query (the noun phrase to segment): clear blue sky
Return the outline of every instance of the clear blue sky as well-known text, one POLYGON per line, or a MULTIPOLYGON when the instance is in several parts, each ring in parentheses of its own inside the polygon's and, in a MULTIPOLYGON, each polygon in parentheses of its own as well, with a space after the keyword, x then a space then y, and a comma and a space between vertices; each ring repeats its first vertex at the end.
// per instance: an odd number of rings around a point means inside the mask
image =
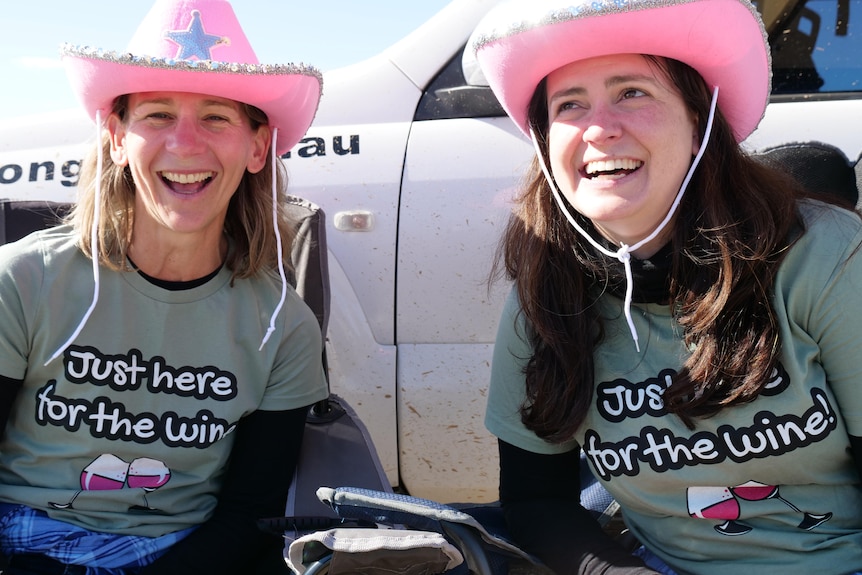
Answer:
MULTIPOLYGON (((0 0, 0 119, 74 107, 78 104, 69 87, 58 56, 58 46, 64 42, 88 45, 109 50, 123 50, 150 6, 153 0, 0 0)), ((445 6, 449 0, 231 0, 234 10, 261 63, 302 62, 313 65, 324 71, 350 64, 372 56, 404 36, 445 6)))

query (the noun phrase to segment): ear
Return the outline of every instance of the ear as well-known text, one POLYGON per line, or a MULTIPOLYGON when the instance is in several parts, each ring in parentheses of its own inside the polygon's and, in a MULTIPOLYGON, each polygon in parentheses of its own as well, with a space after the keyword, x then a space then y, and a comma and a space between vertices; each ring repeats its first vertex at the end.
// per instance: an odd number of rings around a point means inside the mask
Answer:
POLYGON ((109 134, 110 148, 110 155, 113 162, 117 165, 123 167, 128 166, 128 157, 125 145, 125 139, 126 133, 124 124, 117 114, 111 113, 106 120, 105 126, 109 134))
POLYGON ((246 169, 251 173, 257 173, 262 170, 266 163, 267 157, 270 152, 271 136, 271 130, 269 126, 263 125, 258 127, 254 135, 250 152, 248 163, 246 169))

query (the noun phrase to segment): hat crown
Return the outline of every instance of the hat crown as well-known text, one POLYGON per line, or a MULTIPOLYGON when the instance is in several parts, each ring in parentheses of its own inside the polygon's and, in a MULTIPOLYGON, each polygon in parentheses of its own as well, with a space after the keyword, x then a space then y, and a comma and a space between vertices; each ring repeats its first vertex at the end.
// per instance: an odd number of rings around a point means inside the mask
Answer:
POLYGON ((770 93, 770 54, 766 32, 756 6, 749 0, 510 0, 494 7, 477 26, 471 38, 470 44, 489 83, 506 111, 524 133, 529 135, 528 116, 529 104, 537 86, 552 71, 572 62, 600 56, 620 54, 644 54, 681 61, 698 72, 710 88, 719 87, 718 105, 740 142, 754 130, 764 113, 770 93))
POLYGON ((67 44, 60 49, 72 87, 93 120, 101 110, 103 118, 111 110, 116 98, 122 95, 143 92, 187 92, 224 98, 256 107, 266 114, 270 126, 278 130, 275 152, 283 154, 299 141, 312 122, 322 93, 322 76, 318 70, 304 64, 260 64, 228 0, 156 0, 123 53, 67 44))
POLYGON ((258 60, 240 25, 231 5, 225 0, 158 0, 141 23, 128 46, 129 53, 168 59, 212 61, 252 64, 259 64, 258 60))

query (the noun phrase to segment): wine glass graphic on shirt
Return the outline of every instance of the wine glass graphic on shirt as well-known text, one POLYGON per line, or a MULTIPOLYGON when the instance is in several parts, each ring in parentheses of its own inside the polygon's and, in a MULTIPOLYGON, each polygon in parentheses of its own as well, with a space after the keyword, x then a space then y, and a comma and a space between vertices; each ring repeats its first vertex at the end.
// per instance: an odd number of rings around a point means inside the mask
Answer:
POLYGON ((743 535, 751 531, 752 527, 738 521, 740 514, 740 507, 739 502, 728 487, 711 487, 700 486, 687 488, 687 503, 690 516, 695 518, 722 520, 721 524, 714 527, 721 534, 732 536, 743 535))
POLYGON ((113 454, 102 454, 85 467, 80 476, 80 488, 67 503, 48 502, 54 509, 65 509, 72 508, 74 502, 82 491, 118 490, 126 487, 143 489, 145 502, 147 492, 151 492, 165 484, 170 478, 170 470, 163 462, 148 458, 137 458, 130 464, 113 454))
POLYGON ((760 501, 770 499, 775 499, 780 501, 796 512, 802 514, 803 518, 797 527, 804 530, 810 530, 831 519, 833 513, 817 514, 803 511, 786 499, 781 496, 779 492, 779 486, 766 484, 754 481, 749 481, 731 488, 731 492, 738 498, 748 501, 760 501))
POLYGON ((166 483, 167 483, 171 476, 169 468, 161 461, 149 458, 139 458, 132 461, 130 465, 126 481, 130 488, 141 488, 144 492, 144 499, 146 506, 135 508, 151 509, 146 494, 154 491, 166 483))
POLYGON ((752 481, 747 482, 733 487, 690 487, 687 491, 688 510, 692 517, 724 520, 721 524, 714 526, 715 530, 724 535, 732 536, 743 535, 751 531, 751 527, 739 521, 740 513, 739 500, 752 501, 761 501, 769 499, 777 499, 795 511, 802 514, 803 518, 797 527, 804 530, 810 530, 827 521, 832 517, 832 513, 818 514, 804 512, 780 495, 778 486, 752 481))
POLYGON ((141 488, 148 492, 152 492, 166 483, 170 478, 171 474, 169 468, 161 461, 149 458, 139 458, 132 461, 129 467, 127 479, 127 483, 130 488, 141 488))

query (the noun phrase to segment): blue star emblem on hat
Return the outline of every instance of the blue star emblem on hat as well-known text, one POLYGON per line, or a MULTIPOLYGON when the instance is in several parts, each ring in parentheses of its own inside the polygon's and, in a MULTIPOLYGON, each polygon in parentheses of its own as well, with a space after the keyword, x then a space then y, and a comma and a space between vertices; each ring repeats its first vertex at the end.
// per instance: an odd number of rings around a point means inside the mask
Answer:
POLYGON ((194 57, 200 60, 212 60, 211 49, 218 44, 230 44, 229 38, 207 33, 204 29, 201 17, 200 11, 194 9, 191 13, 192 19, 187 29, 174 31, 165 31, 165 37, 179 45, 179 51, 176 57, 183 60, 188 60, 194 57))

